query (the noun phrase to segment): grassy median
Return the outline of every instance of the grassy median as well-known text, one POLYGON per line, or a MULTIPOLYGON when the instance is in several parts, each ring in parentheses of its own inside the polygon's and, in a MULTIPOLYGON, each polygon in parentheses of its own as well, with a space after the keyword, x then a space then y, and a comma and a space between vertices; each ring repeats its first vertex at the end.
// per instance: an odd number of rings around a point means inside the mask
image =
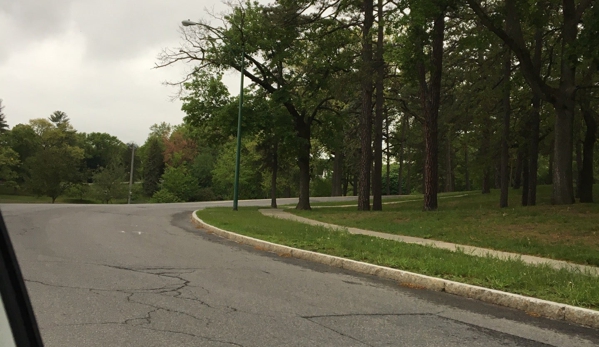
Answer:
MULTIPOLYGON (((551 186, 540 186, 538 190, 538 206, 521 207, 519 191, 510 190, 509 208, 502 209, 498 208, 499 192, 495 190, 489 195, 483 195, 478 192, 471 192, 466 196, 440 195, 438 212, 422 212, 422 196, 409 196, 404 199, 413 201, 383 205, 383 211, 357 212, 355 204, 351 207, 318 208, 311 211, 288 211, 300 216, 338 225, 444 241, 524 254, 534 255, 584 264, 599 266, 599 203, 562 206, 554 206, 550 204, 551 186)), ((594 195, 599 198, 599 184, 594 195)))
POLYGON ((409 271, 456 281, 578 306, 599 310, 599 278, 578 272, 552 269, 546 266, 530 266, 518 260, 505 261, 489 257, 476 257, 459 252, 455 252, 359 235, 352 235, 346 232, 311 226, 296 222, 272 218, 261 215, 256 208, 242 208, 234 213, 228 208, 211 208, 197 212, 198 216, 206 222, 229 231, 285 245, 409 271))

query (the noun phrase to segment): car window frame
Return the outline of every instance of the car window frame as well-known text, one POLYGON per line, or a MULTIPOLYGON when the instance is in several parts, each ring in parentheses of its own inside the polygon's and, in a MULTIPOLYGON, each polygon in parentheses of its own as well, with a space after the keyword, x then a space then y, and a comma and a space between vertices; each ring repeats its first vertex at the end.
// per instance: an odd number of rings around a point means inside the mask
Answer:
POLYGON ((16 257, 1 210, 0 211, 0 294, 12 333, 16 347, 42 347, 43 345, 39 329, 32 307, 19 264, 16 257))

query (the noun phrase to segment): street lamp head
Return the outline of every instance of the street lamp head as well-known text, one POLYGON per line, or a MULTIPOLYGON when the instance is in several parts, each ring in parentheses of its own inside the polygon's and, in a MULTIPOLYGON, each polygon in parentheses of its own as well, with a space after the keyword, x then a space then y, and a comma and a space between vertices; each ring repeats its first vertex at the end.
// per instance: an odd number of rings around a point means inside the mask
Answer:
POLYGON ((191 26, 199 24, 199 23, 194 22, 189 20, 183 20, 182 23, 183 26, 191 26))

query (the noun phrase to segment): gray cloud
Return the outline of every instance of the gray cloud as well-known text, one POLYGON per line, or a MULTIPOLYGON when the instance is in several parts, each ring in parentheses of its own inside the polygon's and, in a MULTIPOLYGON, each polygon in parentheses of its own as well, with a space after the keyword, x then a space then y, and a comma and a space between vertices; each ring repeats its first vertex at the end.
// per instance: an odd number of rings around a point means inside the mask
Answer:
MULTIPOLYGON (((181 103, 169 101, 175 90, 161 85, 164 80, 178 80, 190 66, 182 65, 157 70, 153 68, 157 56, 162 48, 178 46, 180 40, 178 29, 181 20, 205 18, 204 8, 208 7, 218 12, 226 7, 217 0, 199 2, 190 0, 175 1, 159 0, 136 1, 130 0, 2 0, 0 4, 0 85, 0 99, 4 99, 5 111, 9 125, 25 123, 34 118, 47 117, 56 109, 67 112, 77 130, 84 132, 109 132, 124 141, 144 142, 152 124, 164 121, 176 124, 180 123, 184 115, 180 110, 181 103)), ((229 74, 228 79, 236 94, 238 74, 229 74)))

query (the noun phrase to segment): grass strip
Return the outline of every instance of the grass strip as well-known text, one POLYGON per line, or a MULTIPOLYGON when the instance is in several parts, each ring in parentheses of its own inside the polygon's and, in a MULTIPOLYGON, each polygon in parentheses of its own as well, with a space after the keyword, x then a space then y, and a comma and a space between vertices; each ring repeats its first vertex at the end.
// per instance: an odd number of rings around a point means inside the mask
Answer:
POLYGON ((198 212, 198 217, 210 224, 229 231, 284 245, 413 272, 460 282, 577 306, 599 310, 599 288, 597 278, 584 273, 553 269, 547 266, 535 266, 526 264, 519 260, 501 260, 491 257, 476 257, 463 253, 375 238, 362 235, 353 235, 346 232, 263 216, 255 207, 243 207, 233 214, 229 208, 209 208, 198 212))
POLYGON ((383 205, 383 211, 356 211, 356 207, 335 207, 310 211, 289 210, 288 212, 307 218, 338 225, 395 234, 431 239, 504 251, 532 255, 590 265, 599 266, 599 204, 577 204, 566 206, 555 206, 550 204, 551 186, 540 186, 538 190, 539 196, 538 206, 519 207, 519 195, 510 193, 510 208, 498 209, 499 192, 495 191, 486 195, 470 192, 467 196, 447 198, 439 201, 439 210, 434 212, 422 212, 422 199, 398 204, 383 205))

